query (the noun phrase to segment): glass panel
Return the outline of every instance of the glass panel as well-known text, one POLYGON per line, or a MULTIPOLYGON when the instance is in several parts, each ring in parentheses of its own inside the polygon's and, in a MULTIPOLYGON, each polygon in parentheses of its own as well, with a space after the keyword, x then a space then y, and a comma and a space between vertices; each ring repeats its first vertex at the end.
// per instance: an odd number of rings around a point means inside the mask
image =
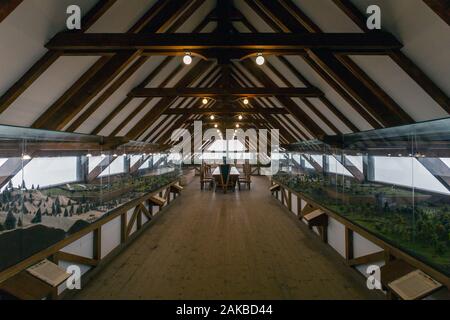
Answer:
POLYGON ((120 138, 109 138, 6 126, 0 125, 0 193, 0 271, 12 266, 36 253, 49 247, 108 215, 115 209, 133 200, 179 179, 181 172, 180 156, 175 156, 169 162, 167 155, 160 155, 159 172, 148 167, 144 170, 137 170, 144 153, 149 155, 156 146, 137 142, 127 142, 120 138))
POLYGON ((288 146, 292 159, 299 159, 295 155, 300 154, 305 161, 291 161, 290 166, 275 176, 275 180, 299 192, 385 241, 450 276, 450 118, 393 128, 375 130, 340 136, 329 136, 324 139, 326 143, 318 141, 301 142, 288 146))

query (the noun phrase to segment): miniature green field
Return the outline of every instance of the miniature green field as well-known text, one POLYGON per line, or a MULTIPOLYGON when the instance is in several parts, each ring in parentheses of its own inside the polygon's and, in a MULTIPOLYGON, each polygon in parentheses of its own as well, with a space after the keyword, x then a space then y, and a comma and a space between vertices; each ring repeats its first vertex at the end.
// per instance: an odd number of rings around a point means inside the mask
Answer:
POLYGON ((300 180, 295 176, 282 172, 273 178, 296 191, 304 194, 324 206, 387 242, 405 251, 446 274, 450 276, 450 201, 441 199, 439 203, 419 199, 427 194, 415 192, 415 205, 409 204, 377 206, 375 201, 369 201, 370 197, 375 199, 377 194, 382 194, 386 197, 398 198, 405 197, 412 197, 412 193, 406 190, 382 185, 359 185, 355 184, 343 194, 351 197, 344 201, 340 200, 338 196, 333 198, 328 196, 326 190, 331 187, 335 187, 334 191, 339 195, 339 187, 332 186, 323 180, 306 178, 306 180, 300 180), (351 202, 353 198, 367 199, 366 203, 351 202), (358 194, 354 195, 356 190, 358 194))

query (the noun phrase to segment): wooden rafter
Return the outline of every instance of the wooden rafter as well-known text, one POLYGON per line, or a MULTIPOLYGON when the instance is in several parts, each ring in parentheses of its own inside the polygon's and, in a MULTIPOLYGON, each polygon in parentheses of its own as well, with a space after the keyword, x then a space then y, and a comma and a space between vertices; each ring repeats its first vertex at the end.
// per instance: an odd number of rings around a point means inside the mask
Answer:
MULTIPOLYGON (((400 50, 394 50, 388 53, 391 58, 426 92, 445 110, 450 113, 450 98, 413 62, 400 50)), ((332 0, 363 32, 373 32, 367 29, 366 22, 366 18, 350 0, 332 0)), ((436 7, 439 12, 446 14, 448 21, 450 21, 450 2, 444 3, 438 0, 424 0, 431 8, 436 7)))
POLYGON ((304 97, 317 97, 321 95, 321 92, 315 88, 294 88, 268 87, 260 88, 238 87, 232 87, 228 88, 220 87, 198 88, 187 88, 184 87, 180 88, 136 88, 130 92, 129 96, 135 97, 211 97, 215 98, 220 97, 232 96, 237 97, 264 97, 277 96, 304 97))
MULTIPOLYGON (((38 61, 11 87, 0 97, 0 113, 4 112, 26 89, 30 87, 32 83, 42 75, 61 55, 61 51, 47 51, 38 61)), ((83 17, 81 27, 83 28, 79 32, 83 32, 90 28, 117 0, 101 0, 83 17)))
MULTIPOLYGON (((308 116, 294 101, 287 97, 283 96, 275 96, 276 99, 280 101, 287 110, 302 124, 304 128, 310 131, 311 135, 318 137, 325 135, 325 132, 308 116)), ((275 84, 272 79, 268 76, 259 68, 257 68, 253 62, 248 60, 242 62, 243 66, 265 86, 274 86, 275 84)))
POLYGON ((173 108, 165 111, 164 114, 183 114, 187 112, 190 114, 204 114, 208 115, 215 114, 240 114, 244 115, 257 114, 259 113, 264 114, 287 114, 288 112, 282 108, 272 108, 268 110, 261 108, 244 109, 240 108, 227 108, 218 107, 214 108, 207 108, 209 109, 201 108, 191 108, 187 110, 184 108, 173 108))
POLYGON ((22 0, 2 0, 0 4, 0 23, 10 14, 24 1, 22 0))
POLYGON ((403 45, 389 33, 378 32, 369 34, 349 33, 290 33, 278 34, 268 33, 223 35, 222 37, 213 37, 207 34, 179 33, 173 34, 159 33, 144 34, 140 33, 130 34, 106 33, 91 33, 87 34, 69 33, 59 33, 45 46, 52 50, 98 50, 102 52, 110 50, 144 50, 149 49, 166 50, 168 55, 171 49, 182 53, 187 50, 193 52, 204 49, 251 49, 257 52, 266 49, 285 50, 290 53, 307 49, 320 49, 343 50, 347 52, 362 50, 369 52, 377 52, 385 50, 400 49, 403 45))
MULTIPOLYGON (((263 104, 259 102, 259 99, 253 99, 250 105, 252 108, 259 110, 264 110, 261 114, 266 120, 270 122, 273 127, 279 129, 282 136, 287 140, 291 142, 297 141, 297 139, 291 135, 287 129, 282 125, 280 123, 277 119, 273 114, 265 114, 264 112, 268 112, 276 108, 271 108, 267 106, 263 108, 263 104)), ((237 77, 241 83, 243 79, 248 83, 255 86, 255 83, 243 73, 235 68, 234 71, 237 77)))
MULTIPOLYGON (((103 89, 140 54, 139 50, 134 49, 118 53, 101 63, 106 57, 102 58, 80 78, 85 81, 78 81, 65 93, 65 99, 60 99, 50 107, 44 113, 33 125, 33 127, 59 130, 63 128, 103 89)), ((134 34, 133 32, 163 32, 185 8, 189 4, 185 3, 168 2, 159 0, 133 27, 124 36, 130 36, 134 34)), ((70 36, 79 33, 59 33, 62 35, 70 36)))
MULTIPOLYGON (((349 64, 344 65, 343 61, 338 60, 330 50, 324 50, 308 49, 307 51, 310 58, 329 74, 333 76, 339 83, 343 87, 362 105, 371 112, 372 116, 378 117, 378 120, 388 126, 398 125, 413 122, 411 118, 378 86, 372 85, 374 82, 360 69, 354 68, 351 71, 347 68, 353 66, 349 64), (380 116, 380 114, 388 112, 388 110, 393 113, 388 120, 380 116)), ((276 2, 264 0, 257 0, 262 6, 268 6, 270 2, 272 11, 276 8, 277 15, 283 17, 281 19, 292 32, 301 32, 307 30, 314 34, 321 34, 320 28, 311 20, 294 4, 290 1, 286 1, 276 2), (293 17, 296 19, 291 19, 287 17, 293 17)), ((375 32, 366 34, 375 34, 375 32)))
POLYGON ((447 0, 423 0, 425 4, 426 4, 438 15, 449 25, 450 25, 450 2, 447 0))
MULTIPOLYGON (((126 135, 132 139, 136 139, 146 131, 159 117, 163 112, 167 110, 169 106, 176 98, 163 98, 146 114, 141 118, 138 122, 126 135)), ((191 84, 196 80, 203 75, 206 70, 211 66, 210 62, 203 61, 199 61, 191 70, 191 71, 182 78, 176 85, 180 87, 186 87, 191 84)))

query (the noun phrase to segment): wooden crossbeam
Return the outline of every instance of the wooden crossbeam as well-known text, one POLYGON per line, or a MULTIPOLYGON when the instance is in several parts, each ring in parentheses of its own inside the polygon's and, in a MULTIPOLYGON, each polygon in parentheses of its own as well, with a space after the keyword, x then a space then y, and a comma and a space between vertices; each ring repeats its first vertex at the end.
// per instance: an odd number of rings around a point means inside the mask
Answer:
POLYGON ((279 96, 302 97, 317 97, 323 94, 315 88, 291 88, 269 87, 260 88, 238 87, 234 88, 212 87, 208 88, 136 88, 130 92, 129 96, 136 97, 202 97, 223 97, 227 96, 246 97, 269 97, 277 95, 279 96))
POLYGON ((54 255, 54 259, 57 261, 63 261, 92 266, 97 266, 99 262, 98 260, 73 254, 60 251, 54 255))
MULTIPOLYGON (((57 51, 48 51, 39 59, 36 62, 26 73, 22 75, 20 79, 0 97, 0 114, 4 111, 37 79, 61 56, 61 52, 57 51)), ((81 26, 82 28, 79 32, 84 32, 94 24, 117 0, 104 0, 99 2, 83 17, 81 26)), ((8 1, 10 2, 14 2, 14 0, 8 1)))
MULTIPOLYGON (((394 51, 388 52, 389 56, 426 92, 446 111, 450 113, 450 99, 445 92, 434 83, 423 71, 400 50, 392 50, 394 51)), ((349 0, 332 0, 360 29, 366 32, 373 32, 367 29, 366 20, 366 16, 349 0)), ((446 2, 438 0, 425 0, 423 1, 432 8, 436 8, 438 14, 443 13, 447 20, 447 23, 450 24, 450 2, 446 2)))
POLYGON ((174 108, 166 110, 163 114, 187 114, 185 113, 192 114, 204 114, 208 115, 215 114, 236 114, 245 115, 260 114, 258 113, 265 114, 288 114, 288 112, 282 108, 253 108, 249 109, 233 108, 221 108, 215 107, 217 108, 188 108, 190 109, 182 108, 174 108))
POLYGON ((447 0, 422 0, 438 15, 449 25, 450 25, 450 2, 447 0))
POLYGON ((174 34, 141 34, 95 33, 84 34, 68 33, 59 33, 47 43, 46 48, 53 50, 144 50, 148 49, 190 51, 194 52, 198 49, 224 48, 229 49, 253 49, 257 51, 268 49, 286 50, 290 52, 309 48, 320 49, 345 50, 350 51, 354 49, 358 50, 376 51, 402 48, 402 44, 389 33, 378 32, 370 34, 348 33, 323 33, 297 34, 293 33, 279 34, 268 33, 224 35, 220 37, 213 37, 207 34, 178 33, 174 34))
MULTIPOLYGON (((281 102, 288 112, 297 119, 297 120, 312 136, 317 137, 322 137, 325 133, 321 127, 314 121, 310 118, 308 114, 295 103, 290 97, 276 95, 276 99, 281 102)), ((249 60, 242 61, 244 67, 264 85, 269 87, 275 85, 274 81, 265 73, 260 69, 262 68, 257 68, 253 62, 249 60)))
POLYGON ((372 263, 380 261, 383 261, 385 258, 385 251, 380 251, 374 253, 359 257, 348 260, 347 263, 350 266, 354 266, 372 263))
POLYGON ((127 239, 130 235, 132 230, 135 223, 138 218, 138 214, 139 216, 141 213, 141 209, 139 205, 134 209, 132 216, 129 221, 126 230, 126 237, 127 239))
POLYGON ((24 1, 22 0, 2 0, 0 4, 0 22, 1 22, 11 13, 24 1))
MULTIPOLYGON (((133 139, 137 139, 141 135, 168 109, 170 105, 176 98, 167 97, 162 99, 146 114, 141 118, 138 122, 127 134, 127 136, 133 139)), ((200 77, 208 70, 212 63, 205 61, 200 61, 193 67, 189 73, 179 80, 176 86, 182 87, 186 87, 192 83, 200 77)))
MULTIPOLYGON (((116 53, 111 57, 102 57, 87 71, 83 75, 72 87, 68 89, 64 95, 51 106, 33 123, 33 127, 40 128, 59 130, 63 129, 90 101, 130 64, 131 64, 140 53, 139 50, 131 49, 116 53)), ((130 29, 123 35, 127 36, 137 32, 163 32, 174 20, 189 4, 189 2, 160 1, 160 0, 130 29)), ((79 34, 77 33, 61 33, 64 34, 79 34)))

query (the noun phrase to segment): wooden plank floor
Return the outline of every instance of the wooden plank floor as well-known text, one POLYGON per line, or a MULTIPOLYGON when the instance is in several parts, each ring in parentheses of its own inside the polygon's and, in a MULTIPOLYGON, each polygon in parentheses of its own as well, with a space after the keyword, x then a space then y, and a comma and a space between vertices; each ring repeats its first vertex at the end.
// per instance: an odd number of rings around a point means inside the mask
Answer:
POLYGON ((318 240, 291 215, 281 208, 280 204, 270 196, 268 178, 255 177, 252 190, 226 194, 200 190, 198 180, 194 180, 164 214, 131 245, 99 273, 75 298, 80 299, 374 299, 379 297, 364 287, 364 282, 355 271, 349 269, 332 249, 318 240))

